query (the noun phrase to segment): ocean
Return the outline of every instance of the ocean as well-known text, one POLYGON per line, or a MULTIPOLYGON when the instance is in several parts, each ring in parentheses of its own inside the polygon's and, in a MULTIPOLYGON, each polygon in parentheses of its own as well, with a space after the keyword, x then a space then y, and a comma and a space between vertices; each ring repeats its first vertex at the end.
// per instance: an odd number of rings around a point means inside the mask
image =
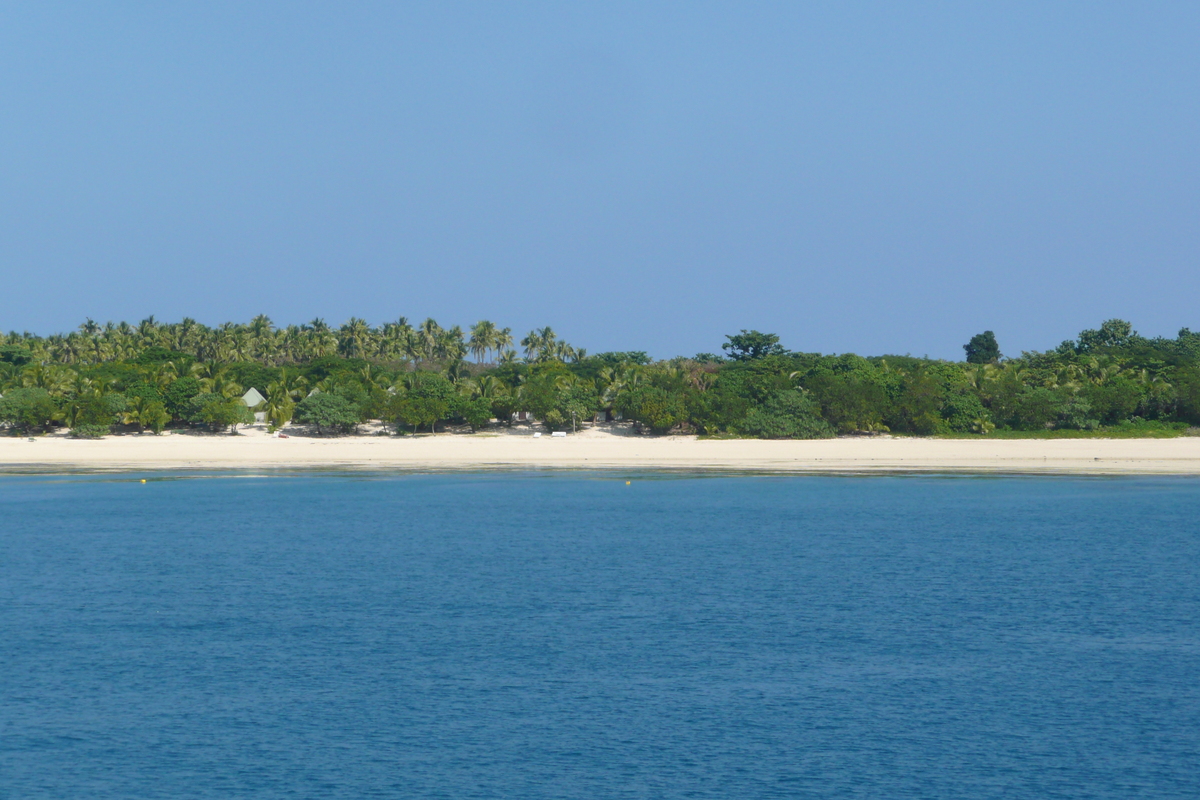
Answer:
POLYGON ((790 477, 550 473, 0 476, 0 798, 374 798, 1195 798, 1200 796, 1200 479, 934 476, 790 477))

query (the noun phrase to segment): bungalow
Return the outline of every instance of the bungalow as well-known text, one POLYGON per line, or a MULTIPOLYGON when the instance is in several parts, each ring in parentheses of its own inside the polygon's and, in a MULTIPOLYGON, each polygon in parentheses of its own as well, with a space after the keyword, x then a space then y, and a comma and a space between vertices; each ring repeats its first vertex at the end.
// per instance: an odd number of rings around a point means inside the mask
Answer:
MULTIPOLYGON (((243 403, 253 410, 257 407, 266 402, 266 398, 254 388, 250 387, 241 398, 243 403)), ((266 411, 259 410, 255 412, 255 423, 266 422, 266 411)))

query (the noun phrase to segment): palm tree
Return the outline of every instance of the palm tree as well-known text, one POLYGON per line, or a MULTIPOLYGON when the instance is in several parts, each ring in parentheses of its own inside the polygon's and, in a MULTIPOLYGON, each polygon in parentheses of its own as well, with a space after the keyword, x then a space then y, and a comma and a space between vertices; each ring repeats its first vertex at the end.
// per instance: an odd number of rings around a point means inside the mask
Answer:
POLYGON ((158 324, 153 315, 151 315, 140 322, 137 328, 137 336, 141 339, 143 346, 148 346, 155 343, 156 336, 158 331, 158 324))
POLYGON ((220 395, 226 398, 233 398, 242 394, 244 390, 242 386, 232 379, 226 367, 220 366, 209 371, 209 376, 200 379, 201 388, 206 392, 220 395))
POLYGON ((547 355, 556 360, 565 362, 578 360, 580 357, 575 349, 566 342, 562 340, 555 340, 547 349, 547 355))
POLYGON ((364 319, 353 317, 338 330, 338 349, 345 357, 360 357, 366 353, 371 331, 370 327, 364 319))
POLYGON ((495 349, 498 331, 494 323, 486 320, 481 320, 471 327, 468 345, 469 351, 475 356, 477 363, 482 363, 485 355, 495 349))
POLYGON ((542 360, 547 350, 557 338, 553 330, 548 326, 538 330, 532 330, 520 343, 525 351, 527 361, 538 361, 542 360))
POLYGON ((297 371, 285 367, 280 370, 279 378, 267 386, 268 397, 286 398, 296 401, 304 398, 307 385, 305 378, 297 371))
POLYGON ((506 327, 501 329, 496 330, 493 337, 492 348, 497 353, 502 353, 503 351, 512 349, 514 345, 511 328, 506 327))
POLYGON ((267 315, 260 314, 254 317, 248 326, 252 334, 257 337, 263 337, 274 331, 274 325, 267 315))
POLYGON ((387 383, 382 374, 377 370, 368 364, 360 369, 357 376, 364 389, 369 391, 373 389, 382 389, 387 383))
POLYGON ((460 358, 449 362, 443 370, 443 374, 453 383, 457 383, 461 380, 467 378, 470 374, 464 362, 460 358))
POLYGON ((136 424, 139 434, 148 426, 157 434, 170 419, 170 415, 165 410, 160 402, 138 396, 130 399, 126 408, 121 417, 123 424, 136 424))
POLYGON ((291 420, 296 404, 297 396, 303 393, 301 388, 296 384, 296 380, 303 381, 298 375, 290 377, 292 384, 290 389, 282 374, 280 381, 269 384, 267 389, 268 393, 264 409, 266 417, 270 424, 276 428, 282 428, 291 420))
POLYGON ((39 365, 24 369, 21 375, 22 386, 29 388, 40 388, 45 390, 53 397, 63 397, 71 387, 72 381, 76 374, 72 370, 56 365, 39 365))
POLYGON ((401 317, 395 322, 382 325, 380 340, 379 355, 385 359, 404 358, 410 357, 410 342, 414 331, 405 317, 401 317))
POLYGON ((459 361, 465 356, 467 348, 464 342, 464 335, 460 326, 455 325, 443 332, 438 343, 438 353, 439 357, 455 361, 459 361))
POLYGON ((437 322, 431 318, 427 318, 417 329, 416 333, 419 340, 423 356, 426 361, 432 361, 436 358, 440 341, 444 332, 437 322))

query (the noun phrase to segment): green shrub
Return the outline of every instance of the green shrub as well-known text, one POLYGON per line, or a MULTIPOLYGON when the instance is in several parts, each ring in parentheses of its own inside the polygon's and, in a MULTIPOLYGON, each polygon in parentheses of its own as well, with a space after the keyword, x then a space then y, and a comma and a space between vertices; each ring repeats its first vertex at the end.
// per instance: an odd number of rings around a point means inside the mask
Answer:
POLYGON ((110 426, 91 424, 78 424, 70 430, 70 437, 78 439, 98 439, 109 433, 110 426))
POLYGON ((1072 396, 1064 401, 1058 408, 1055 427, 1065 429, 1094 430, 1101 426, 1093 411, 1091 404, 1080 396, 1072 396))
POLYGON ((511 426, 513 419, 515 413, 521 410, 519 401, 517 397, 507 393, 494 396, 490 399, 491 415, 500 423, 506 426, 511 426))
POLYGON ((120 421, 120 416, 125 410, 128 404, 125 395, 114 393, 109 393, 102 395, 79 398, 69 401, 69 405, 74 407, 67 410, 74 412, 69 418, 73 429, 82 425, 101 426, 106 430, 120 421))
POLYGON ((188 399, 180 416, 186 422, 192 425, 201 425, 206 423, 203 412, 205 407, 211 403, 225 400, 221 395, 213 393, 199 393, 188 399))
POLYGON ((352 432, 359 423, 358 411, 348 400, 336 394, 321 392, 305 398, 296 405, 294 416, 296 422, 315 426, 319 435, 328 433, 343 434, 352 432))
POLYGON ((739 432, 747 436, 768 439, 807 439, 828 438, 835 435, 834 428, 820 416, 819 407, 814 400, 797 390, 789 390, 775 395, 764 405, 752 408, 738 427, 739 432))
POLYGON ((171 382, 162 397, 163 403, 168 413, 175 419, 184 419, 188 403, 193 398, 201 393, 200 382, 194 377, 182 377, 171 382))
POLYGON ((415 433, 419 427, 429 426, 431 432, 435 431, 437 422, 447 419, 451 412, 451 404, 456 396, 454 385, 442 374, 425 371, 417 371, 405 375, 403 391, 392 397, 387 406, 387 417, 398 429, 403 425, 411 425, 415 433))
POLYGON ((133 363, 141 365, 157 365, 172 362, 186 366, 194 362, 195 358, 191 354, 171 350, 158 346, 151 346, 144 349, 133 359, 133 363))
POLYGON ((462 420, 471 427, 473 431, 477 431, 487 426, 492 417, 492 408, 491 403, 486 397, 469 398, 458 396, 451 405, 451 413, 456 417, 462 420))
POLYGON ((1119 376, 1103 384, 1086 387, 1081 393, 1094 411, 1094 415, 1104 424, 1114 424, 1130 418, 1136 410, 1143 397, 1143 392, 1137 384, 1127 378, 1119 376))
POLYGON ((230 427, 235 431, 238 424, 251 424, 254 420, 254 414, 240 398, 226 398, 221 395, 212 393, 202 393, 190 399, 185 408, 183 419, 190 424, 196 426, 205 426, 214 431, 219 431, 230 427))
POLYGON ((941 411, 944 420, 948 429, 955 432, 986 432, 991 420, 991 415, 983 405, 978 396, 974 394, 956 393, 947 397, 941 411))
POLYGON ((11 344, 0 346, 0 363, 8 363, 18 367, 22 367, 32 362, 33 358, 32 352, 27 348, 20 345, 11 344))
POLYGON ((624 418, 628 419, 656 434, 664 434, 688 418, 683 396, 655 386, 642 386, 621 395, 618 399, 616 406, 624 418))
POLYGON ((239 424, 250 424, 254 422, 254 414, 240 398, 221 398, 211 400, 202 407, 200 417, 213 431, 219 431, 227 428, 234 433, 239 424))
POLYGON ((885 421, 890 429, 925 435, 935 433, 943 426, 941 409, 944 404, 944 389, 936 377, 925 372, 919 372, 905 376, 885 421))
POLYGON ((0 423, 6 424, 17 430, 24 431, 47 428, 57 412, 57 406, 46 389, 36 388, 17 388, 7 391, 0 399, 0 423))
POLYGON ((1041 430, 1051 428, 1057 422, 1064 399, 1060 393, 1050 388, 1038 387, 1024 390, 1015 398, 1014 421, 1016 427, 1027 430, 1041 430))
POLYGON ((122 393, 127 399, 139 398, 152 402, 163 402, 163 397, 156 385, 141 381, 139 381, 126 388, 122 393))

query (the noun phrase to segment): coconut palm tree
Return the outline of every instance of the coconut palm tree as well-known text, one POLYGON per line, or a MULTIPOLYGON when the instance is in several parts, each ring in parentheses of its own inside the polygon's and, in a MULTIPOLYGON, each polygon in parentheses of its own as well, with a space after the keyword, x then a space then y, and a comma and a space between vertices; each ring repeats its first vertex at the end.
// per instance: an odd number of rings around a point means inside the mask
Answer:
POLYGON ((307 388, 307 380, 297 371, 285 367, 280 370, 279 378, 267 386, 268 397, 285 398, 297 401, 305 396, 307 388))
POLYGON ((140 322, 137 328, 137 335, 141 342, 143 347, 147 347, 156 343, 159 325, 155 319, 154 315, 151 315, 140 322))
POLYGON ((338 330, 338 350, 344 356, 354 358, 361 357, 367 353, 370 339, 371 329, 365 320, 353 316, 338 330))
POLYGON ((282 380, 269 384, 267 390, 267 399, 263 409, 269 424, 276 428, 281 428, 291 421, 294 411, 298 394, 303 395, 302 389, 297 386, 293 377, 293 383, 291 388, 282 380))
POLYGON ((261 314, 254 317, 248 326, 251 333, 257 337, 263 337, 273 332, 275 328, 270 318, 266 315, 261 314))
POLYGON ((411 357, 411 341, 413 334, 413 330, 406 317, 401 317, 395 322, 384 324, 380 332, 379 355, 386 359, 406 359, 411 357))
POLYGON ((445 376, 453 383, 457 383, 462 380, 468 378, 470 374, 464 362, 460 358, 447 363, 446 367, 442 371, 445 376))
POLYGON ((431 318, 426 318, 415 331, 420 344, 420 349, 423 359, 427 361, 434 361, 438 354, 439 344, 442 339, 444 332, 440 325, 431 318))
POLYGON ((25 369, 21 374, 21 384, 27 388, 40 388, 45 390, 53 397, 63 397, 71 387, 73 379, 76 375, 74 371, 58 365, 43 365, 39 364, 25 369))
POLYGON ((217 365, 216 368, 209 371, 208 377, 201 378, 199 382, 203 391, 220 395, 226 398, 232 398, 240 396, 244 391, 243 387, 231 378, 227 367, 217 365))
POLYGON ((549 348, 551 348, 557 337, 552 329, 548 326, 541 329, 535 329, 519 342, 525 351, 527 360, 533 362, 543 360, 549 348))
POLYGON ((476 359, 477 363, 482 363, 485 355, 492 351, 496 346, 497 329, 494 323, 486 320, 481 320, 471 327, 468 348, 471 353, 476 359))
POLYGON ((495 353, 502 353, 503 351, 512 349, 514 344, 511 327, 496 329, 493 337, 492 348, 495 353))
POLYGON ((438 341, 438 357, 454 361, 459 361, 466 355, 467 349, 464 339, 464 334, 460 326, 456 325, 445 331, 438 341))
POLYGON ((147 426, 158 434, 170 419, 170 415, 166 412, 161 402, 140 397, 132 397, 128 402, 125 410, 121 415, 122 423, 136 425, 140 434, 147 426))

